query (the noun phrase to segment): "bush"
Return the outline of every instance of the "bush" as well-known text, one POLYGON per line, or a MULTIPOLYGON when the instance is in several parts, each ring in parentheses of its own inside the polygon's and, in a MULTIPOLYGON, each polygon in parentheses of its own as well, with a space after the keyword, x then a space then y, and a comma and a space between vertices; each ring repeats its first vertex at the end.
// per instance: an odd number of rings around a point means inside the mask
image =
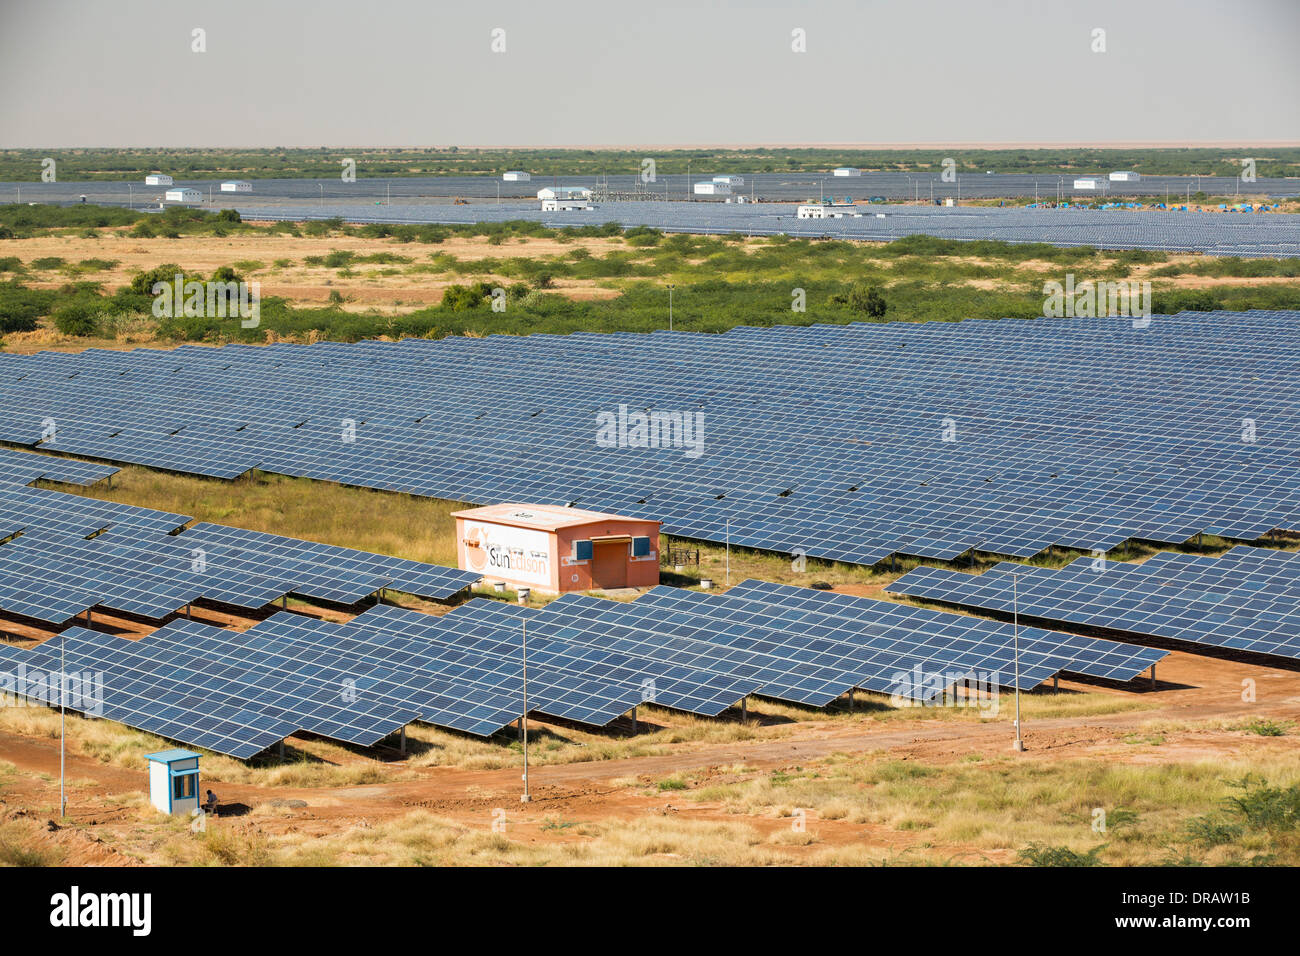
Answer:
POLYGON ((185 271, 178 264, 165 264, 134 276, 129 286, 130 292, 137 295, 151 296, 154 284, 160 282, 173 283, 177 274, 185 275, 185 271))
POLYGON ((74 301, 59 307, 53 314, 54 325, 61 334, 73 336, 92 336, 98 331, 99 325, 98 317, 99 309, 85 302, 74 301))
POLYGON ((1105 843, 1083 853, 1071 850, 1066 847, 1046 845, 1034 842, 1023 849, 1018 854, 1020 862, 1035 866, 1066 867, 1095 867, 1104 865, 1099 858, 1099 854, 1106 847, 1105 843))
POLYGON ((0 333, 32 331, 37 327, 37 319, 48 312, 55 298, 54 293, 44 290, 29 289, 16 282, 0 283, 0 333))
POLYGON ((468 286, 456 285, 449 285, 444 292, 443 298, 440 307, 451 311, 467 311, 481 306, 491 294, 491 286, 484 282, 480 282, 468 286))
POLYGON ((836 301, 841 301, 848 305, 853 311, 875 318, 883 317, 887 309, 886 300, 874 288, 858 282, 850 290, 846 297, 836 297, 836 301))

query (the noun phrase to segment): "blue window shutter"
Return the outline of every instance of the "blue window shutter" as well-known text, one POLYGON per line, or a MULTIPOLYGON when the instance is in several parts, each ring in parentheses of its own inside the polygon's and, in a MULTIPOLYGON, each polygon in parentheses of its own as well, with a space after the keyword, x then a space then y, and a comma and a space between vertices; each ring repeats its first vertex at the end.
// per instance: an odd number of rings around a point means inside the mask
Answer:
POLYGON ((575 542, 575 556, 577 560, 591 560, 593 557, 593 543, 589 540, 579 540, 575 542))
POLYGON ((643 557, 650 555, 650 538, 647 536, 632 537, 632 554, 636 557, 643 557))

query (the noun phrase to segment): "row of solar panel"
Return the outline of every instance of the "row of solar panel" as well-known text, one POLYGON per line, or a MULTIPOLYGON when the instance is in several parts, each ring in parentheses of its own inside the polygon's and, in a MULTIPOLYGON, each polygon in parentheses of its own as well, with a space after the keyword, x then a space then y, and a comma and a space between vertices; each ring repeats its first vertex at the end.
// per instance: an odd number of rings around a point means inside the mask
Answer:
POLYGON ((972 549, 1025 557, 1053 545, 1103 551, 1131 537, 1175 543, 1202 532, 1252 540, 1275 529, 1300 527, 1300 419, 1284 411, 1300 403, 1300 389, 1288 370, 1300 357, 1296 312, 1159 316, 1142 330, 1125 320, 1013 320, 914 325, 739 329, 720 335, 677 333, 510 337, 370 343, 13 356, 0 358, 0 437, 74 453, 220 477, 261 470, 477 503, 532 499, 660 519, 669 534, 871 564, 898 552, 948 561, 972 549), (596 444, 593 413, 623 406, 705 414, 702 454, 596 444), (215 389, 232 398, 218 409, 200 398, 215 389), (492 384, 505 377, 518 384, 504 391, 492 384))
POLYGON ((281 611, 240 634, 180 619, 135 642, 76 627, 30 651, 0 646, 0 667, 102 674, 101 715, 181 742, 240 757, 251 757, 299 729, 362 745, 372 745, 413 720, 485 736, 501 730, 522 712, 523 628, 527 627, 530 710, 601 727, 642 703, 713 717, 753 694, 810 706, 824 706, 857 687, 923 702, 972 677, 984 685, 1030 688, 1061 671, 1120 680, 1130 679, 1163 657, 1163 652, 1025 628, 1016 635, 1008 625, 898 605, 750 581, 721 597, 659 587, 628 604, 575 595, 564 596, 538 612, 477 598, 440 618, 381 604, 340 625, 281 611))
POLYGON ((1242 546, 1218 557, 1163 552, 1138 565, 1083 558, 1060 570, 1003 563, 978 576, 925 566, 911 571, 889 587, 890 593, 1004 614, 1015 612, 1056 625, 1101 628, 1145 637, 1180 641, 1295 660, 1300 658, 1300 554, 1242 546))
POLYGON ((57 625, 97 607, 161 620, 200 599, 255 610, 288 595, 349 605, 387 589, 443 601, 473 585, 480 577, 472 572, 260 532, 203 523, 184 528, 190 517, 53 491, 0 484, 0 610, 57 625))

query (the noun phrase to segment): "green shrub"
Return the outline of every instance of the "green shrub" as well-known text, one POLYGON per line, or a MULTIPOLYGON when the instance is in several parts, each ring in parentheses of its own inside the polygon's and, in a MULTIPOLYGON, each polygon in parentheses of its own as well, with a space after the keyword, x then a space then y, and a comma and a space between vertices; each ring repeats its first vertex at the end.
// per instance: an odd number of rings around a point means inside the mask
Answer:
POLYGON ((58 307, 52 316, 55 327, 61 334, 73 336, 92 336, 99 330, 98 309, 86 302, 74 301, 58 307))
POLYGON ((1105 866, 1098 857, 1107 844, 1099 845, 1083 853, 1076 852, 1065 847, 1046 845, 1034 842, 1018 852, 1019 862, 1034 866, 1049 867, 1090 867, 1105 866))

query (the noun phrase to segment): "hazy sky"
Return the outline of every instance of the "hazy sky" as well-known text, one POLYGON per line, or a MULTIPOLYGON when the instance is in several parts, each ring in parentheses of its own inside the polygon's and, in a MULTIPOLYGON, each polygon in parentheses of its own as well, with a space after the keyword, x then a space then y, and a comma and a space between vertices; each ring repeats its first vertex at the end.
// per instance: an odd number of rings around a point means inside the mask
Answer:
POLYGON ((0 146, 285 146, 850 144, 962 143, 1271 142, 1300 140, 1300 0, 907 0, 626 1, 622 0, 303 0, 0 0, 0 146), (206 30, 206 53, 191 52, 193 28, 206 30), (505 53, 491 52, 493 29, 505 30, 505 53), (806 53, 790 49, 795 28, 806 31, 806 53), (1092 52, 1094 28, 1105 29, 1106 52, 1092 52))

